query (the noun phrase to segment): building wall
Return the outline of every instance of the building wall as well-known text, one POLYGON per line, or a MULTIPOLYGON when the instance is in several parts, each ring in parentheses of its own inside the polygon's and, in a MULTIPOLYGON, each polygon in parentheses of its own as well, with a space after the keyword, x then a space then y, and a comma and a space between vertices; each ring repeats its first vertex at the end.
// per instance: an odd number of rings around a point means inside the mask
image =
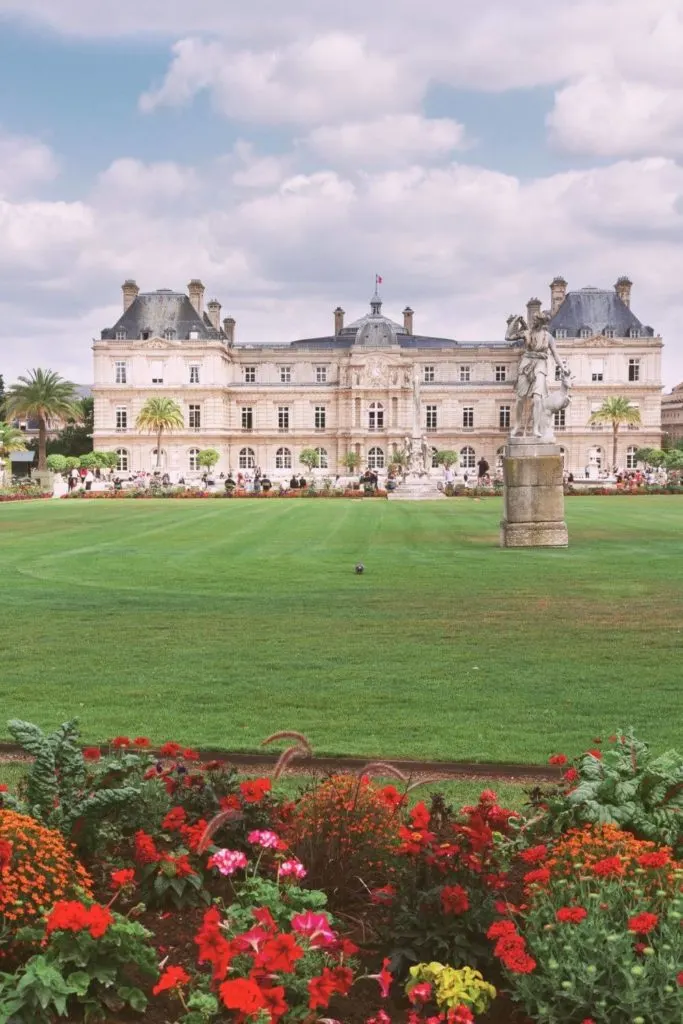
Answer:
POLYGON ((683 439, 683 383, 674 388, 671 393, 662 396, 661 414, 662 418, 662 432, 673 442, 683 439))
MULTIPOLYGON (((329 474, 344 473, 339 460, 349 450, 359 451, 365 466, 373 448, 381 449, 386 465, 394 448, 401 448, 413 425, 413 376, 417 368, 421 383, 420 428, 436 449, 470 450, 462 459, 464 467, 483 455, 493 467, 510 430, 501 424, 501 407, 513 407, 519 348, 497 344, 473 344, 441 349, 304 350, 285 346, 228 347, 220 341, 171 341, 153 338, 147 341, 95 341, 94 346, 95 449, 127 451, 129 470, 152 470, 156 439, 135 429, 135 418, 149 396, 163 395, 176 401, 183 411, 186 428, 163 438, 164 464, 168 471, 191 476, 190 451, 214 446, 222 454, 216 472, 244 469, 243 449, 252 449, 255 463, 276 479, 301 470, 298 457, 303 447, 325 448, 329 474), (384 418, 381 429, 370 429, 370 405, 382 403, 384 418), (200 427, 190 427, 190 406, 200 406, 200 427), (315 407, 325 407, 325 427, 315 428, 315 407), (436 427, 427 426, 427 406, 436 406, 436 427), (125 383, 116 383, 116 362, 125 364, 125 383), (126 426, 117 427, 116 408, 126 409, 126 426), (289 426, 280 425, 278 414, 281 408, 289 409, 289 426), (243 426, 242 409, 252 409, 252 427, 243 426), (191 383, 191 367, 198 367, 199 383, 191 383), (278 458, 280 448, 290 451, 290 460, 278 458), (473 409, 473 426, 467 426, 467 409, 473 409), (256 380, 252 383, 247 368, 253 368, 256 380)), ((565 452, 565 468, 581 472, 596 447, 603 465, 611 463, 611 428, 588 426, 589 415, 610 395, 626 395, 641 411, 642 425, 634 429, 621 428, 617 464, 625 466, 629 450, 661 444, 661 338, 608 339, 600 337, 555 342, 573 377, 572 401, 556 437, 565 452), (638 360, 637 380, 629 380, 629 360, 638 360)))

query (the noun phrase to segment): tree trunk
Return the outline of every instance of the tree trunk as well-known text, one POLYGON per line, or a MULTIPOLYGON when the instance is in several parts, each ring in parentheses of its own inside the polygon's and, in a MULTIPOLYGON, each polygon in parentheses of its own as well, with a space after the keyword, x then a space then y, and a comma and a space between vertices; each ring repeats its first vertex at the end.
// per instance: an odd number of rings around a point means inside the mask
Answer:
POLYGON ((46 423, 44 417, 40 416, 39 421, 38 446, 38 470, 41 471, 46 469, 46 455, 47 433, 46 423))
POLYGON ((157 436, 157 451, 156 468, 158 471, 161 467, 161 445, 162 429, 159 429, 157 436))
POLYGON ((613 437, 612 468, 612 472, 616 472, 617 464, 617 453, 618 437, 619 425, 617 422, 613 422, 613 437))

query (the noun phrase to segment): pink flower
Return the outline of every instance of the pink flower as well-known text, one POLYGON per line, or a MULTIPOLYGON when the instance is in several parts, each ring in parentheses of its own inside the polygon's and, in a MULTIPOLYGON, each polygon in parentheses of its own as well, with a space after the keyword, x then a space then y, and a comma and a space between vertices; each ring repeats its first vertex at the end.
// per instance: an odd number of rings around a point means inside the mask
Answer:
POLYGON ((254 830, 248 834, 247 838, 250 843, 260 846, 265 849, 276 849, 281 848, 282 844, 280 839, 273 831, 267 830, 254 830))
POLYGON ((417 1003, 419 1004, 428 1002, 431 998, 432 994, 432 985, 428 982, 422 982, 412 987, 408 995, 409 1001, 413 1004, 417 1003))
POLYGON ((246 867, 248 862, 246 856, 241 851, 233 851, 226 849, 221 849, 211 856, 208 862, 208 867, 216 867, 222 875, 229 876, 235 873, 238 869, 246 867))
POLYGON ((311 947, 318 948, 333 945, 336 941, 336 935, 332 930, 326 914, 316 914, 309 911, 294 916, 291 921, 292 930, 308 937, 311 947))
POLYGON ((303 865, 297 859, 291 859, 282 862, 280 866, 279 873, 281 877, 292 876, 298 879, 302 879, 306 876, 307 872, 303 865))

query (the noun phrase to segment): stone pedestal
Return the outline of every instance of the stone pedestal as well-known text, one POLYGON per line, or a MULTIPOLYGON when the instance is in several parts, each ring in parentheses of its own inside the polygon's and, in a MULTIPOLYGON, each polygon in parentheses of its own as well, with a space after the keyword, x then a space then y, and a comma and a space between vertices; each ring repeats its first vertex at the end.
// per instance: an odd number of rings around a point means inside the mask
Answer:
POLYGON ((53 492, 54 473, 49 470, 34 470, 31 475, 31 479, 33 483, 39 485, 44 492, 53 492))
POLYGON ((395 490, 388 493, 388 500, 436 500, 445 498, 445 494, 437 488, 437 482, 426 474, 408 474, 401 482, 395 490))
POLYGON ((568 533, 564 515, 563 464, 558 445, 539 441, 529 438, 511 438, 505 450, 503 461, 504 481, 504 518, 501 523, 501 547, 567 547, 568 533))

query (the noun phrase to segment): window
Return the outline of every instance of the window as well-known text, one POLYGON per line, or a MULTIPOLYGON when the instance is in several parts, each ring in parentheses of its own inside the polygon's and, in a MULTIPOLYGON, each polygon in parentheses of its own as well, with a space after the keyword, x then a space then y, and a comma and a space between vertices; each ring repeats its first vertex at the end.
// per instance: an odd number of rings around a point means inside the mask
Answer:
POLYGON ((438 468, 440 464, 438 458, 438 449, 432 447, 432 459, 431 464, 432 468, 438 468))
POLYGON ((382 403, 378 402, 372 402, 369 407, 369 418, 368 422, 369 430, 379 430, 383 429, 384 423, 384 413, 382 403))
POLYGON ((426 430, 437 430, 437 405, 426 405, 426 430))
POLYGON ((316 366, 315 370, 316 376, 316 383, 327 383, 327 366, 316 366))
POLYGON ((125 340, 126 338, 126 333, 125 329, 119 329, 121 328, 117 329, 115 334, 116 340, 125 340))
POLYGON ((505 382, 507 379, 507 365, 497 365, 494 367, 495 375, 495 382, 505 382))
POLYGON ((554 429, 564 429, 566 425, 566 409, 562 409, 554 412, 554 429))
POLYGON ((127 472, 129 468, 129 453, 127 449, 123 448, 118 448, 114 451, 118 458, 117 467, 117 471, 122 472, 127 472))
POLYGON ((475 456, 475 452, 473 448, 468 446, 460 450, 460 467, 463 469, 474 469, 476 465, 475 456))
POLYGON ((126 430, 128 425, 127 420, 127 408, 123 406, 116 407, 115 414, 116 430, 126 430))
POLYGON ((291 383, 291 366, 280 366, 280 383, 291 383))
POLYGON ((629 382, 638 382, 640 379, 640 358, 630 358, 628 366, 628 378, 629 382))
POLYGON ((244 366, 244 383, 256 383, 256 366, 244 366))
POLYGON ((189 406, 189 429, 199 429, 201 426, 201 405, 191 404, 189 406))
POLYGON ((173 340, 175 337, 175 333, 176 333, 174 329, 165 329, 163 333, 164 339, 169 340, 173 340))
POLYGON ((276 451, 275 464, 276 469, 280 470, 285 469, 292 469, 292 459, 291 450, 285 447, 281 447, 276 451))
POLYGON ((604 378, 604 360, 591 360, 590 364, 591 376, 591 382, 603 382, 604 378))
POLYGON ((199 471, 200 465, 198 459, 200 449, 196 448, 189 449, 189 470, 193 472, 199 471))
POLYGON ((280 406, 278 409, 278 430, 289 430, 290 420, 290 411, 289 407, 284 407, 280 406))
POLYGON ((367 463, 369 469, 380 469, 384 468, 385 462, 384 452, 382 448, 377 447, 373 447, 369 450, 367 463))
POLYGON ((628 446, 626 453, 626 469, 635 469, 637 465, 636 452, 637 450, 635 446, 628 446))
POLYGON ((499 427, 502 429, 507 429, 510 427, 511 407, 508 405, 499 406, 499 427))
POLYGON ((114 365, 115 369, 115 383, 120 384, 127 384, 127 365, 125 361, 116 361, 114 365))
POLYGON ((197 340, 199 337, 199 332, 195 329, 189 331, 189 339, 192 340, 197 340))
POLYGON ((567 330, 562 328, 558 328, 555 332, 555 339, 562 340, 567 338, 567 330))
POLYGON ((435 380, 435 369, 434 365, 426 365, 424 368, 423 379, 424 383, 433 383, 435 380))
POLYGON ((163 384, 163 362, 155 360, 151 362, 151 380, 153 384, 163 384))
POLYGON ((239 453, 238 461, 240 469, 251 469, 255 468, 256 463, 254 450, 250 448, 242 448, 239 453))
POLYGON ((326 449, 320 447, 315 449, 318 456, 318 464, 319 468, 324 469, 328 469, 329 462, 328 461, 328 453, 326 449))
POLYGON ((592 330, 588 327, 582 327, 580 331, 580 338, 585 339, 592 337, 592 330))
POLYGON ((243 430, 253 430, 253 407, 241 407, 241 422, 243 430))
POLYGON ((461 365, 459 368, 459 378, 461 383, 470 382, 471 378, 471 365, 461 365))
POLYGON ((629 328, 629 336, 632 338, 638 338, 641 336, 641 332, 640 328, 636 327, 629 328))
POLYGON ((463 407, 463 428, 472 428, 474 425, 474 407, 463 407))
POLYGON ((325 429, 326 425, 326 406, 316 406, 314 414, 314 424, 316 429, 325 429))
POLYGON ((141 340, 148 340, 150 337, 150 332, 149 330, 145 330, 141 332, 141 340))
POLYGON ((196 364, 192 364, 189 368, 189 384, 200 384, 200 367, 196 364))
POLYGON ((604 331, 604 336, 611 339, 616 337, 616 332, 614 328, 607 327, 604 331))

